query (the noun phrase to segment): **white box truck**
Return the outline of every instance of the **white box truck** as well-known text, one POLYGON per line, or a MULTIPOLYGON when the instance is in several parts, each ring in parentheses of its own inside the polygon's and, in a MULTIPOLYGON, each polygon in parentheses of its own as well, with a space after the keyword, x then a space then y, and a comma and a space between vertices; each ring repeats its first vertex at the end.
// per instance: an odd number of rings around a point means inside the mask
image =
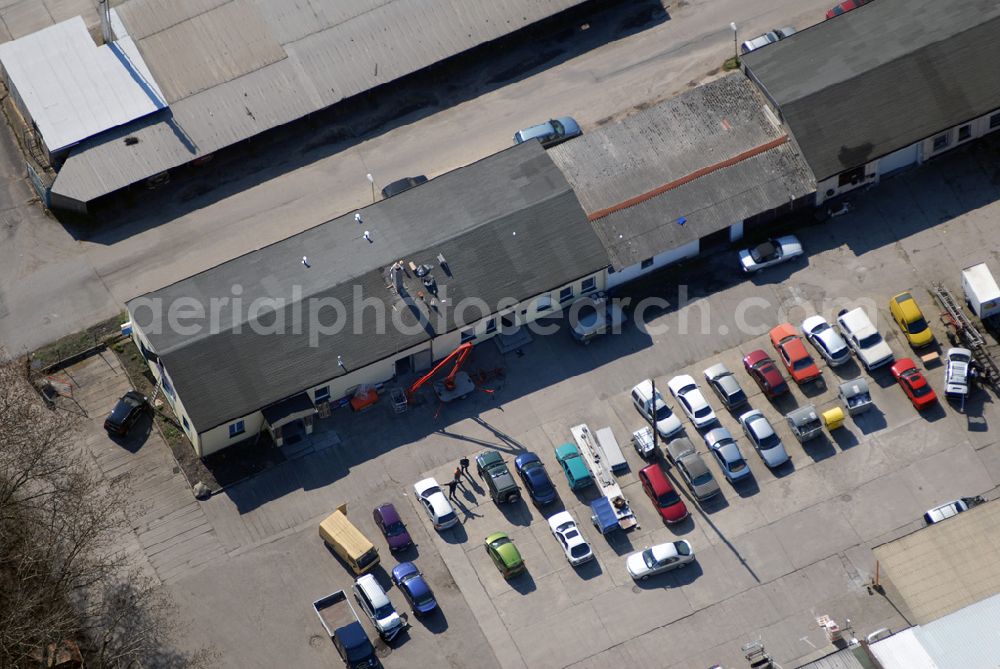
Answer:
POLYGON ((981 263, 962 270, 962 285, 966 300, 972 312, 984 322, 993 317, 1000 315, 1000 288, 986 264, 981 263))

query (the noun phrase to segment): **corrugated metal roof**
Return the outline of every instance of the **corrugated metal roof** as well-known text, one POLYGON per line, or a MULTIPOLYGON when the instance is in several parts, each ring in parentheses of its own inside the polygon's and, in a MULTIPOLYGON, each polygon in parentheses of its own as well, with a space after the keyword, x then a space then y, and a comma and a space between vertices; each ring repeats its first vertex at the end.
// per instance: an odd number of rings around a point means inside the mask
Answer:
POLYGON ((819 181, 856 167, 1000 107, 1000 80, 991 67, 973 65, 1000 61, 1000 5, 994 0, 963 0, 945 3, 938 0, 878 0, 742 57, 746 69, 778 104, 819 181))
POLYGON ((746 219, 782 206, 816 190, 808 168, 791 143, 782 143, 783 132, 766 117, 762 95, 738 72, 692 90, 613 125, 606 126, 548 150, 554 161, 564 171, 589 215, 597 217, 593 224, 607 247, 617 270, 679 246, 746 219), (666 186, 670 188, 610 213, 606 210, 666 186))
POLYGON ((870 649, 872 653, 886 669, 995 669, 1000 666, 1000 595, 995 595, 928 624, 912 628, 871 645, 870 649))
POLYGON ((56 152, 101 132, 149 115, 166 106, 161 92, 131 40, 125 39, 116 44, 96 46, 81 17, 75 17, 0 46, 0 59, 50 152, 56 152))
POLYGON ((183 136, 138 124, 134 134, 142 141, 126 148, 115 133, 97 137, 74 149, 56 178, 52 193, 74 200, 85 202, 297 118, 500 37, 579 4, 586 0, 298 0, 294 3, 263 0, 178 0, 167 4, 151 0, 131 0, 118 8, 129 31, 170 93, 173 124, 183 129, 183 136), (238 11, 266 28, 267 37, 240 24, 214 44, 207 28, 215 17, 238 11), (224 45, 239 37, 254 42, 231 57, 218 54, 224 45), (282 45, 287 59, 275 62, 274 42, 282 45), (205 72, 192 63, 207 58, 205 72), (127 162, 129 170, 117 167, 127 162))
MULTIPOLYGON (((208 429, 344 373, 336 357, 341 355, 348 369, 358 369, 482 317, 475 305, 459 315, 455 307, 470 298, 494 309, 502 299, 524 300, 606 268, 608 257, 567 182, 538 143, 525 143, 511 148, 363 209, 361 226, 355 222, 353 212, 129 302, 135 320, 163 362, 198 432, 208 429), (153 298, 167 307, 181 299, 194 299, 209 311, 213 298, 231 298, 238 284, 243 306, 267 299, 288 326, 284 334, 258 334, 244 308, 234 320, 231 308, 222 309, 216 329, 197 332, 149 331, 150 314, 137 306, 153 298), (409 311, 387 288, 387 268, 398 259, 431 266, 446 302, 422 329, 409 311), (313 345, 309 305, 312 299, 335 299, 345 307, 340 332, 319 335, 319 347, 313 345), (362 298, 379 300, 388 307, 381 333, 377 327, 376 309, 360 307, 358 289, 362 298), (404 332, 390 324, 398 316, 410 329, 404 332), (447 260, 447 278, 439 268, 438 253, 447 260), (296 332, 291 326, 298 312, 304 326, 296 332), (371 244, 361 237, 365 229, 371 233, 371 244)), ((328 311, 321 322, 335 321, 328 311)))
POLYGON ((856 651, 863 654, 865 652, 859 648, 846 648, 819 659, 797 667, 797 669, 871 669, 872 665, 870 661, 863 663, 859 660, 855 653, 856 651))

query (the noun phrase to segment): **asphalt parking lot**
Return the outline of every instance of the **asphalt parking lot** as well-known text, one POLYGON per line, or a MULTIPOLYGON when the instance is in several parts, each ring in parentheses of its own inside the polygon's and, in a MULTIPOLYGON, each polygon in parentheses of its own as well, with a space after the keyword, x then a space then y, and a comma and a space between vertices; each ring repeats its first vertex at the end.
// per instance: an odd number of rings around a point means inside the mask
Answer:
MULTIPOLYGON (((799 231, 808 256, 744 281, 730 252, 665 278, 657 293, 678 303, 676 278, 691 275, 688 304, 649 311, 645 328, 631 326, 622 334, 579 348, 567 334, 540 338, 505 359, 506 378, 490 383, 492 391, 440 408, 428 403, 396 416, 385 403, 362 415, 333 414, 321 431, 339 436, 200 505, 219 557, 154 567, 177 600, 190 629, 185 642, 216 647, 225 666, 329 666, 338 660, 309 604, 332 590, 349 587, 353 577, 322 545, 315 527, 338 503, 382 551, 382 582, 394 563, 371 521, 370 509, 387 500, 397 504, 418 545, 411 555, 443 603, 440 616, 413 622, 409 633, 383 650, 385 666, 524 667, 671 667, 746 666, 739 646, 757 638, 787 667, 827 644, 814 618, 825 613, 844 624, 848 617, 859 636, 881 627, 902 628, 907 623, 889 601, 864 587, 875 571, 871 547, 920 527, 923 510, 961 496, 992 493, 1000 481, 1000 447, 994 434, 1000 414, 993 396, 978 390, 961 413, 945 404, 920 416, 884 369, 869 376, 875 410, 802 447, 789 433, 782 415, 795 406, 831 407, 839 380, 862 374, 854 362, 833 371, 821 363, 825 385, 799 389, 775 403, 766 400, 742 370, 741 357, 754 348, 770 349, 766 332, 783 320, 797 325, 811 312, 831 319, 848 304, 870 305, 897 358, 911 354, 887 312, 889 296, 910 288, 935 328, 939 344, 948 346, 926 286, 939 279, 958 292, 960 268, 983 261, 1000 268, 994 237, 998 190, 982 148, 955 153, 852 199, 852 214, 799 231), (754 479, 735 488, 722 481, 717 463, 705 458, 722 487, 722 497, 700 506, 688 499, 691 519, 666 528, 635 480, 643 463, 627 444, 630 433, 644 424, 627 395, 633 384, 652 375, 664 391, 669 378, 684 371, 699 380, 722 423, 737 437, 754 479), (459 528, 436 533, 412 499, 412 483, 430 474, 445 482, 461 457, 486 449, 498 449, 510 463, 522 448, 540 454, 561 496, 554 509, 541 512, 528 502, 497 508, 475 480, 462 491, 459 528), (631 466, 619 480, 640 521, 639 529, 607 540, 590 527, 586 504, 597 492, 571 493, 554 460, 552 448, 571 439, 570 426, 611 427, 631 466), (736 422, 704 386, 702 369, 722 361, 738 376, 753 408, 765 411, 791 455, 791 463, 772 473, 749 447, 736 422), (635 584, 623 568, 626 553, 678 537, 689 540, 698 560, 685 569, 635 584), (576 570, 568 565, 544 518, 563 506, 574 515, 598 556, 596 561, 576 570), (529 573, 505 583, 482 549, 482 539, 493 531, 507 531, 525 556, 529 573)), ((939 396, 942 390, 942 367, 926 371, 939 396)), ((698 432, 683 418, 687 435, 704 451, 698 432)), ((392 589, 389 594, 401 611, 405 600, 392 589)))

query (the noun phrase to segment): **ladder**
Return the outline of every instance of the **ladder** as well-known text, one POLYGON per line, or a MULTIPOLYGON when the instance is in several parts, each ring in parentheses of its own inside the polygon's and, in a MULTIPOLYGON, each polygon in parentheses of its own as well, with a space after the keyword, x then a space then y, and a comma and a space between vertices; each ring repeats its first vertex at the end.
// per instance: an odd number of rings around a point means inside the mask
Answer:
POLYGON ((972 353, 976 363, 981 371, 980 382, 992 388, 995 393, 1000 394, 1000 368, 988 349, 986 340, 967 316, 959 303, 948 289, 942 283, 932 283, 931 292, 945 311, 942 315, 942 320, 966 346, 972 353))

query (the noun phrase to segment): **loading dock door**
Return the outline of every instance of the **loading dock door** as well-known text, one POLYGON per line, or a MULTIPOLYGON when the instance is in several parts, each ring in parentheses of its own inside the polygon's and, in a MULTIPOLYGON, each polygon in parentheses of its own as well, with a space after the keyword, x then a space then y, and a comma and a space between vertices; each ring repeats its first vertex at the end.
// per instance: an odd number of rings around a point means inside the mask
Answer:
POLYGON ((882 176, 911 165, 917 162, 918 154, 919 144, 914 144, 910 146, 892 153, 880 159, 878 165, 878 174, 882 176))

